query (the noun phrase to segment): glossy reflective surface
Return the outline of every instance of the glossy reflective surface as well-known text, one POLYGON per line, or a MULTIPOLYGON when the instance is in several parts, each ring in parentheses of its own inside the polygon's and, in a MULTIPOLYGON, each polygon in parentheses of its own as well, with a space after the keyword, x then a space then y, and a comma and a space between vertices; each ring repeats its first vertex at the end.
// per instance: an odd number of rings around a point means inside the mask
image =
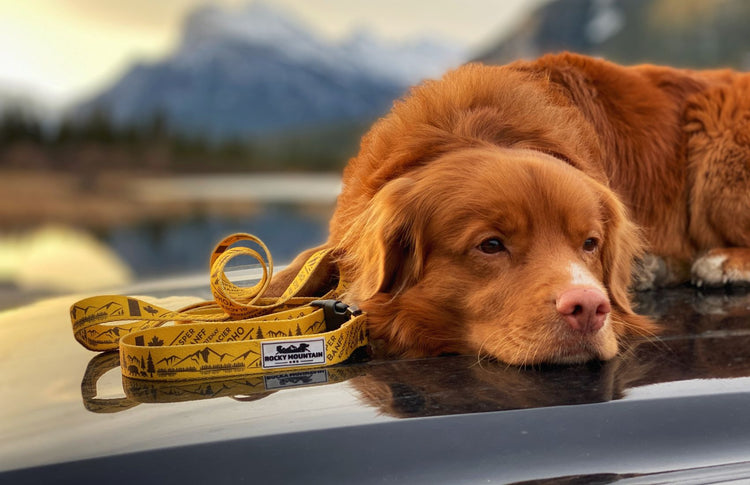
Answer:
MULTIPOLYGON (((184 453, 215 454, 231 445, 255 450, 247 460, 274 460, 260 444, 271 441, 300 454, 322 439, 342 453, 358 439, 369 443, 368 460, 383 460, 382 466, 402 470, 401 480, 433 477, 433 473, 408 474, 410 462, 440 468, 439 462, 452 463, 453 478, 460 479, 460 472, 483 469, 464 454, 481 444, 474 456, 492 450, 491 456, 482 458, 488 479, 501 482, 565 476, 623 476, 735 464, 750 460, 750 294, 741 290, 704 293, 686 288, 638 295, 642 311, 657 317, 666 330, 659 339, 634 343, 613 361, 575 366, 549 366, 521 369, 465 356, 396 361, 372 361, 304 372, 196 382, 163 384, 121 379, 115 355, 89 353, 73 340, 66 308, 75 298, 52 299, 0 314, 1 416, 0 469, 7 470, 180 446, 184 453), (393 452, 417 453, 400 441, 408 438, 419 444, 424 453, 408 459, 393 452), (454 445, 440 446, 437 436, 453 435, 454 445)), ((190 302, 190 297, 151 301, 176 308, 190 302)), ((206 298, 205 289, 195 288, 180 291, 206 298)), ((151 294, 171 293, 167 287, 151 294)), ((102 461, 84 462, 95 468, 102 461)), ((363 479, 353 471, 350 479, 363 479)))

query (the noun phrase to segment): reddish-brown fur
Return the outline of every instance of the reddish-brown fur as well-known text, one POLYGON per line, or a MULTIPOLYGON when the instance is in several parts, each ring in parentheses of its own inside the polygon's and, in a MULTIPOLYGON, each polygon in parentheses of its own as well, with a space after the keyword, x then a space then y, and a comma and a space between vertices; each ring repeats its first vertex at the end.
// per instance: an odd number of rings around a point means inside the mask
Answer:
MULTIPOLYGON (((691 71, 646 65, 629 68, 574 54, 560 54, 498 67, 467 65, 415 88, 369 131, 362 141, 360 152, 347 166, 327 245, 337 248, 338 265, 351 285, 344 298, 367 311, 371 336, 390 354, 417 356, 472 352, 515 364, 578 361, 615 356, 621 338, 653 332, 650 321, 633 313, 628 295, 634 260, 645 251, 658 257, 660 271, 640 276, 642 285, 679 282, 690 278, 690 265, 708 250, 715 259, 695 263, 692 276, 705 284, 750 280, 750 92, 750 76, 729 71, 691 71), (597 332, 577 332, 564 323, 555 305, 560 293, 577 286, 602 290, 612 305, 606 324, 597 332), (483 241, 495 237, 501 240, 506 250, 489 255, 479 248, 483 241), (570 274, 585 273, 584 283, 570 274)), ((303 262, 305 253, 274 281, 277 288, 284 285, 303 262)))

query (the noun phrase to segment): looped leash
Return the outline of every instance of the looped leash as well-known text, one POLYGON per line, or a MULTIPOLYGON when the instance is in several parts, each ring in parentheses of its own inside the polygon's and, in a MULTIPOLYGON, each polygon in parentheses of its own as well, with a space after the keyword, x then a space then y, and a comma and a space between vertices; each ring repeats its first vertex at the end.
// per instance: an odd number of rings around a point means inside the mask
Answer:
POLYGON ((299 292, 329 256, 330 249, 320 250, 311 256, 283 294, 277 298, 263 297, 273 275, 273 263, 270 252, 258 238, 248 234, 234 234, 221 241, 212 252, 210 279, 213 301, 206 301, 173 311, 131 297, 116 295, 97 296, 81 300, 72 305, 70 311, 75 338, 86 348, 96 351, 119 350, 123 376, 135 379, 164 381, 240 375, 334 365, 345 361, 356 349, 368 345, 364 312, 332 298, 342 290, 343 283, 320 299, 298 296, 299 292), (249 256, 257 260, 262 268, 262 280, 250 288, 235 286, 224 273, 229 260, 240 256, 249 256), (262 251, 248 247, 230 247, 240 241, 255 243, 262 251))

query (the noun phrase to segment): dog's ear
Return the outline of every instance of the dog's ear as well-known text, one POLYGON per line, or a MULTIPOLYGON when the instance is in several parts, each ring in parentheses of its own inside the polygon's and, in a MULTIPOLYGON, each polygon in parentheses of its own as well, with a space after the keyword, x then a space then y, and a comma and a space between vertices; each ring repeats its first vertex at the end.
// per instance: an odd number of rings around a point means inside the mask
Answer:
POLYGON ((417 210, 411 202, 411 188, 413 181, 408 178, 398 178, 387 183, 369 202, 364 212, 357 216, 338 245, 337 252, 340 256, 339 264, 342 270, 342 278, 350 283, 347 293, 354 301, 361 302, 369 299, 378 293, 388 293, 394 296, 418 281, 422 272, 424 259, 423 232, 424 219, 414 216, 417 210))
POLYGON ((658 327, 648 318, 637 314, 632 310, 630 290, 633 267, 636 258, 642 255, 644 250, 643 242, 639 229, 629 218, 626 207, 609 188, 600 185, 599 189, 605 221, 605 235, 601 254, 604 273, 604 282, 609 294, 612 305, 620 311, 616 313, 621 316, 622 322, 617 322, 624 326, 623 333, 634 335, 653 335, 658 327))

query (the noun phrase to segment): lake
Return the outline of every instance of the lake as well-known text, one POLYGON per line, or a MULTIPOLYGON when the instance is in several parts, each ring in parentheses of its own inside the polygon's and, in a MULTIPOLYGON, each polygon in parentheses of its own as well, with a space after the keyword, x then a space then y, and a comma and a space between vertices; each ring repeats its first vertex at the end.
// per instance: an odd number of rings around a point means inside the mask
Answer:
POLYGON ((115 226, 98 231, 97 237, 107 244, 131 267, 137 278, 146 278, 165 274, 188 273, 207 270, 210 253, 218 241, 231 233, 244 232, 253 234, 262 239, 271 252, 277 264, 288 263, 298 252, 326 241, 328 233, 328 224, 340 187, 340 176, 325 174, 233 174, 229 175, 199 175, 144 179, 138 183, 139 197, 148 199, 153 203, 192 203, 195 208, 189 215, 174 219, 154 220, 123 226, 115 226))

